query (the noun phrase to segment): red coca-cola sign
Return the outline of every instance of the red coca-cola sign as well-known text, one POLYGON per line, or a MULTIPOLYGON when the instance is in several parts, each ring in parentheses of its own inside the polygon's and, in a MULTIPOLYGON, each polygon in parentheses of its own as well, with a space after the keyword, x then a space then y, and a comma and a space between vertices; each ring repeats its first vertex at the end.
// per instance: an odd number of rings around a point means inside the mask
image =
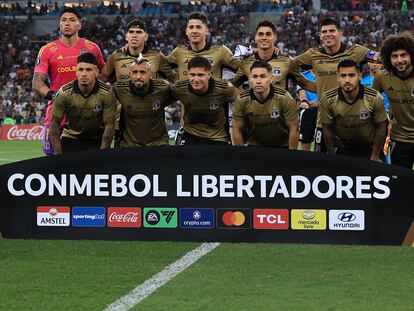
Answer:
POLYGON ((141 208, 133 207, 109 207, 107 211, 108 217, 107 223, 108 227, 132 227, 137 228, 141 227, 141 208))
POLYGON ((18 125, 2 125, 0 129, 0 139, 3 140, 42 140, 44 135, 44 126, 39 124, 20 124, 18 125))

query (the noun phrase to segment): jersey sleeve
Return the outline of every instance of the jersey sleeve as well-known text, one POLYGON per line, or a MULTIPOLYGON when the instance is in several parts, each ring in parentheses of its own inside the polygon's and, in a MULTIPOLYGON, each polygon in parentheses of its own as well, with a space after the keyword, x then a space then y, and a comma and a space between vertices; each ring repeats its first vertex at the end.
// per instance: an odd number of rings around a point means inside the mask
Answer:
POLYGON ((333 122, 333 117, 331 113, 330 106, 330 104, 326 97, 324 95, 321 97, 320 104, 321 104, 320 107, 319 112, 320 110, 320 119, 322 124, 332 124, 333 122))
POLYGON ((230 49, 225 46, 222 46, 222 53, 221 51, 222 57, 222 66, 227 68, 235 72, 240 68, 241 62, 238 58, 234 57, 233 53, 230 50, 230 49))
POLYGON ((97 44, 93 44, 92 51, 92 52, 96 57, 97 58, 99 71, 100 71, 104 68, 105 62, 101 51, 97 44))
POLYGON ((164 78, 168 79, 168 80, 173 82, 175 78, 175 75, 172 69, 172 68, 167 61, 167 59, 163 53, 161 51, 159 54, 159 74, 164 78))
POLYGON ((235 103, 233 104, 232 111, 232 116, 234 120, 239 121, 244 121, 245 117, 245 104, 243 100, 242 100, 239 95, 236 99, 235 103))
POLYGON ((50 54, 50 50, 47 46, 43 46, 40 50, 37 57, 35 66, 34 73, 39 73, 43 74, 47 76, 49 71, 49 66, 50 54))
POLYGON ((385 90, 384 89, 382 82, 382 76, 381 71, 377 71, 377 73, 375 74, 372 88, 376 90, 381 93, 385 90))
POLYGON ((237 87, 241 86, 244 82, 248 81, 248 78, 246 74, 245 74, 243 69, 242 66, 240 66, 235 75, 231 80, 234 86, 237 87))
POLYGON ((116 99, 112 90, 108 93, 108 96, 105 96, 104 99, 103 118, 104 123, 110 122, 114 120, 115 116, 116 108, 116 99))
POLYGON ((115 75, 114 62, 114 53, 113 53, 108 57, 107 61, 104 66, 101 72, 104 77, 110 78, 115 75))
POLYGON ((226 91, 226 102, 231 103, 235 101, 239 93, 238 89, 232 85, 232 84, 228 82, 229 86, 227 90, 226 91))
POLYGON ((282 115, 285 120, 288 121, 292 121, 297 119, 298 117, 297 110, 297 106, 296 102, 290 94, 291 93, 286 92, 286 94, 283 99, 282 103, 283 103, 282 107, 283 107, 282 115))
POLYGON ((288 77, 301 86, 303 86, 307 83, 307 79, 300 73, 300 67, 291 65, 293 64, 293 59, 290 60, 289 66, 288 77))
POLYGON ((384 101, 382 95, 378 95, 375 99, 374 104, 374 116, 373 114, 374 123, 378 124, 383 122, 387 120, 387 115, 385 110, 384 101))
POLYGON ((63 120, 64 117, 66 113, 66 96, 64 92, 63 92, 61 88, 57 93, 57 95, 54 99, 53 101, 52 112, 52 117, 54 117, 58 118, 59 121, 63 120))
POLYGON ((177 46, 171 53, 171 54, 166 57, 166 60, 168 64, 171 68, 177 68, 178 66, 178 59, 179 49, 177 46))
POLYGON ((301 68, 305 68, 308 69, 312 67, 312 61, 311 57, 312 51, 309 49, 304 53, 295 57, 292 61, 289 69, 295 71, 300 71, 301 68))

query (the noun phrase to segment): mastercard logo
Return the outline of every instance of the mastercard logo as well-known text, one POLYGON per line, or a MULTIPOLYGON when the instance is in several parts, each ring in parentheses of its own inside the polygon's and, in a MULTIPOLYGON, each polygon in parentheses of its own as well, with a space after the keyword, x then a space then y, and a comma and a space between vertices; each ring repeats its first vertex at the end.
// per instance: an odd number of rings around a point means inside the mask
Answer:
POLYGON ((228 229, 247 229, 251 227, 251 213, 250 209, 243 209, 245 208, 237 209, 225 209, 217 208, 217 228, 228 229))
POLYGON ((240 226, 244 224, 246 219, 245 215, 241 212, 237 211, 236 212, 228 211, 229 212, 225 212, 222 217, 223 223, 228 226, 240 226))

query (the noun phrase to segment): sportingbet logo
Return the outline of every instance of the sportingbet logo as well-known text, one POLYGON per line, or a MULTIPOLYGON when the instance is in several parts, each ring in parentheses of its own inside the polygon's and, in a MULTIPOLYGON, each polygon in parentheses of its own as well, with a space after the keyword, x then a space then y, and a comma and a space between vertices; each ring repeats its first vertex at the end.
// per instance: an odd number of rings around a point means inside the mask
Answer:
POLYGON ((65 227, 70 225, 70 208, 62 206, 38 206, 37 209, 37 226, 48 226, 61 227, 59 226, 65 227))
POLYGON ((294 208, 291 212, 291 228, 297 230, 325 230, 327 226, 326 219, 326 210, 319 210, 315 209, 311 210, 295 210, 294 208))
POLYGON ((137 228, 141 227, 141 208, 137 208, 129 207, 130 208, 122 207, 109 207, 107 212, 108 218, 107 223, 108 227, 130 227, 137 228))
POLYGON ((358 231, 363 231, 365 228, 365 212, 362 210, 329 210, 329 229, 332 230, 358 231))
POLYGON ((289 229, 289 211, 286 209, 255 209, 253 216, 253 229, 289 229))
POLYGON ((250 209, 217 209, 217 228, 226 229, 247 229, 251 228, 251 214, 250 209))
POLYGON ((72 226, 77 227, 105 227, 106 221, 106 209, 103 207, 73 207, 72 212, 72 226))
POLYGON ((144 227, 149 228, 177 228, 178 222, 177 208, 144 208, 144 227))

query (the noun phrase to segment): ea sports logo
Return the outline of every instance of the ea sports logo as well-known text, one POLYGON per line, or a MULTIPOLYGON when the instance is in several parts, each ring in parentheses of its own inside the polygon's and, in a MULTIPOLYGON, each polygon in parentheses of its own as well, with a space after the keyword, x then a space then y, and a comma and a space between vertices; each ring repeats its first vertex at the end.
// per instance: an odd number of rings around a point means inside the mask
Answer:
POLYGON ((228 226, 238 226, 238 227, 244 224, 246 219, 245 220, 245 215, 241 212, 235 212, 227 211, 229 212, 225 212, 222 217, 223 223, 228 226))
POLYGON ((157 225, 160 220, 160 215, 157 211, 153 210, 151 210, 145 215, 146 219, 146 222, 151 225, 157 225))

